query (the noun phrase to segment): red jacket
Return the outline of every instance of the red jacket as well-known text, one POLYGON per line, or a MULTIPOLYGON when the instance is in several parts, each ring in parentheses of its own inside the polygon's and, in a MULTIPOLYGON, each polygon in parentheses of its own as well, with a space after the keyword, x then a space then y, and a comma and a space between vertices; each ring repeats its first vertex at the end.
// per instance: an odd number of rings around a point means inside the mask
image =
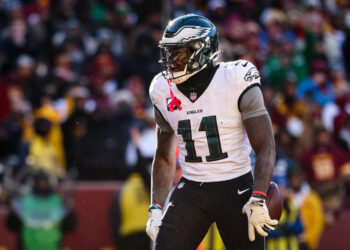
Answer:
POLYGON ((334 146, 319 148, 314 147, 302 154, 299 161, 301 166, 305 172, 307 177, 308 182, 313 185, 321 184, 330 182, 334 181, 339 177, 340 173, 341 166, 348 160, 345 152, 334 146))

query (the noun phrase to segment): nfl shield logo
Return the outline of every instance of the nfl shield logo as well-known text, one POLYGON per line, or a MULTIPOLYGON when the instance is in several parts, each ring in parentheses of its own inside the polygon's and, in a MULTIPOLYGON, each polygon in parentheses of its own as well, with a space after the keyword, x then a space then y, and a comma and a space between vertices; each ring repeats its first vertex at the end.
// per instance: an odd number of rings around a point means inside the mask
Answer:
POLYGON ((197 94, 198 93, 192 92, 190 94, 190 99, 193 101, 197 99, 197 94))

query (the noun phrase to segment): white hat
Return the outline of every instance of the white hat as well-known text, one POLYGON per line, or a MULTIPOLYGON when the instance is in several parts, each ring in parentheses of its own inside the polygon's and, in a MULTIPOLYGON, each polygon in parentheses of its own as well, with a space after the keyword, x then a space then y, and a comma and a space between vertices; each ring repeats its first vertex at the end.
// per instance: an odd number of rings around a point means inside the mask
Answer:
POLYGON ((17 59, 17 67, 30 67, 34 66, 35 62, 34 61, 30 56, 26 54, 24 54, 20 55, 17 59))

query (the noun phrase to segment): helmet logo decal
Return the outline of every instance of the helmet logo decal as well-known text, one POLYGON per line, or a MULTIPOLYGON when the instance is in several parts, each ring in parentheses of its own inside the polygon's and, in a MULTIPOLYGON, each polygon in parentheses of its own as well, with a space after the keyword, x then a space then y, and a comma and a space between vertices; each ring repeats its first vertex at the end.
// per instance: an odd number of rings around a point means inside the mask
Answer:
POLYGON ((246 74, 244 78, 245 81, 250 81, 251 83, 254 79, 258 79, 260 76, 258 71, 256 67, 252 67, 246 74))
POLYGON ((197 26, 185 26, 181 28, 171 37, 163 37, 161 41, 161 44, 172 43, 179 43, 186 42, 200 38, 207 36, 210 32, 210 28, 203 27, 197 26))

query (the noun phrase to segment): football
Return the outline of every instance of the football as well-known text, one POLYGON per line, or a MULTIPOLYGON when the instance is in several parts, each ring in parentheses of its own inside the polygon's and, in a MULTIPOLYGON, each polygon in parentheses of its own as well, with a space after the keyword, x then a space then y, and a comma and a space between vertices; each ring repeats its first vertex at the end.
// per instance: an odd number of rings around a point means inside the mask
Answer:
POLYGON ((280 192, 277 184, 273 182, 271 182, 268 189, 267 194, 266 203, 269 213, 271 219, 274 219, 279 220, 281 216, 283 207, 283 201, 282 196, 280 192))

